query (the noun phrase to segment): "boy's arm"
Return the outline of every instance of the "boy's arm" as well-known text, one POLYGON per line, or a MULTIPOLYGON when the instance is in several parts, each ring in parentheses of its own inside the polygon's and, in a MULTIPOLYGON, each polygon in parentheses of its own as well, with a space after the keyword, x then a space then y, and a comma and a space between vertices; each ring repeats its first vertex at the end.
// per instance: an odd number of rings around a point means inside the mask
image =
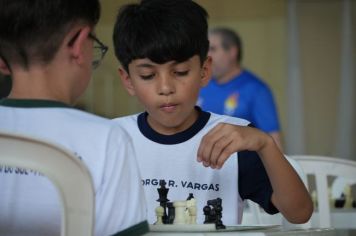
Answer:
POLYGON ((275 206, 283 215, 286 219, 292 223, 304 223, 310 219, 313 209, 312 202, 309 194, 300 178, 289 163, 285 158, 273 140, 271 136, 259 130, 254 128, 221 123, 215 127, 209 132, 203 138, 198 151, 198 161, 203 163, 204 166, 214 168, 221 168, 228 157, 233 153, 246 150, 251 151, 256 151, 259 155, 265 168, 271 183, 273 190, 271 201, 275 206))
POLYGON ((269 133, 268 133, 273 139, 275 142, 277 146, 281 151, 282 152, 283 152, 283 148, 281 136, 280 132, 271 132, 269 133))
POLYGON ((313 211, 313 205, 309 194, 303 183, 293 168, 285 158, 271 138, 268 138, 266 145, 259 150, 258 153, 262 160, 270 180, 273 189, 273 193, 271 199, 272 203, 276 206, 289 222, 293 223, 304 223, 309 220, 313 211))

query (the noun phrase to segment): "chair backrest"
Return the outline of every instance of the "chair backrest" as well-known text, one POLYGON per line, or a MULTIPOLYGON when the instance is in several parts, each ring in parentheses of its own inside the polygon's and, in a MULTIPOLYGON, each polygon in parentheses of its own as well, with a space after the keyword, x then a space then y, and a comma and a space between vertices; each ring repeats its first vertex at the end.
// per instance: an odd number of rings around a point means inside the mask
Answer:
MULTIPOLYGON (((247 215, 245 216, 247 216, 244 221, 245 213, 244 214, 243 220, 243 224, 282 224, 283 227, 287 229, 294 228, 310 228, 311 226, 311 220, 306 223, 302 224, 297 224, 299 225, 289 223, 280 213, 275 215, 270 215, 262 211, 259 205, 249 200, 247 200, 247 204, 250 211, 251 216, 247 215)), ((285 157, 297 173, 305 185, 306 183, 307 185, 307 178, 301 166, 298 162, 288 156, 285 155, 285 157)))
POLYGON ((342 159, 338 158, 325 157, 321 156, 301 155, 294 155, 290 157, 297 161, 301 166, 306 175, 314 175, 316 183, 317 198, 319 214, 319 227, 331 227, 331 221, 329 201, 329 197, 327 176, 343 177, 347 179, 351 179, 356 180, 356 162, 342 159))
POLYGON ((0 133, 0 164, 7 166, 29 169, 39 172, 48 177, 57 189, 59 193, 62 203, 62 218, 61 235, 71 236, 92 235, 94 224, 94 193, 91 175, 83 163, 71 153, 56 145, 41 140, 23 136, 6 133, 0 133))

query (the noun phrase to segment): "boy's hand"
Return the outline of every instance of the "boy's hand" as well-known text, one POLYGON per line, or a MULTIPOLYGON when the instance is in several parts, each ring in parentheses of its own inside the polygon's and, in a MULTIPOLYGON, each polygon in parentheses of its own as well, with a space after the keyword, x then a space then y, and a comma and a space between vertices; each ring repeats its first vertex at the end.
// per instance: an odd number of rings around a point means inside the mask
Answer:
POLYGON ((198 156, 197 158, 198 162, 202 162, 205 167, 210 167, 214 169, 216 168, 220 169, 223 165, 226 160, 234 153, 247 150, 252 151, 261 151, 266 145, 270 141, 271 137, 265 133, 257 129, 249 127, 243 126, 231 125, 233 124, 220 123, 208 132, 203 138, 200 144, 198 151, 198 156))

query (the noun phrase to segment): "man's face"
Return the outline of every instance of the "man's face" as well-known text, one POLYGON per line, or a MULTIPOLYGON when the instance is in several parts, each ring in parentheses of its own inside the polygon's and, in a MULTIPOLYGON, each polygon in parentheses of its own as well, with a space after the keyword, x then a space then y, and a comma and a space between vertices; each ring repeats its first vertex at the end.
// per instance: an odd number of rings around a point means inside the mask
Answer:
POLYGON ((210 46, 209 47, 209 51, 208 55, 212 57, 212 71, 214 76, 218 78, 222 77, 223 76, 230 71, 232 66, 235 65, 236 61, 236 54, 235 56, 232 50, 233 49, 227 49, 227 50, 222 47, 222 40, 220 35, 216 34, 210 34, 209 37, 210 46))

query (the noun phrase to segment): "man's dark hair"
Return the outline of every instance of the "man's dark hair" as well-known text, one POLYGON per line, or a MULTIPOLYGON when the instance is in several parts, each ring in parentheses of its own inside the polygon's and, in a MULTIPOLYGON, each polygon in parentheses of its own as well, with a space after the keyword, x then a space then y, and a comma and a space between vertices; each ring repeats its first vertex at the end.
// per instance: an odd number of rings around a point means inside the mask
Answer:
POLYGON ((45 64, 51 61, 56 53, 67 32, 74 23, 79 22, 94 26, 98 22, 100 15, 100 5, 99 0, 6 0, 0 0, 0 56, 7 64, 11 68, 11 64, 17 64, 27 69, 31 63, 39 62, 45 64))
POLYGON ((202 64, 206 58, 209 45, 207 34, 208 28, 207 19, 208 15, 205 9, 196 3, 190 0, 143 0, 137 4, 129 4, 122 7, 119 11, 115 24, 113 38, 116 56, 128 73, 128 66, 133 60, 147 58, 156 63, 162 64, 169 61, 183 62, 195 55, 199 55, 202 64))
POLYGON ((221 38, 222 43, 222 47, 226 50, 228 50, 232 47, 236 47, 238 49, 237 58, 236 58, 238 63, 240 63, 242 60, 243 51, 242 46, 242 42, 240 36, 234 31, 228 28, 222 27, 217 27, 210 30, 209 29, 209 34, 219 35, 221 38))

